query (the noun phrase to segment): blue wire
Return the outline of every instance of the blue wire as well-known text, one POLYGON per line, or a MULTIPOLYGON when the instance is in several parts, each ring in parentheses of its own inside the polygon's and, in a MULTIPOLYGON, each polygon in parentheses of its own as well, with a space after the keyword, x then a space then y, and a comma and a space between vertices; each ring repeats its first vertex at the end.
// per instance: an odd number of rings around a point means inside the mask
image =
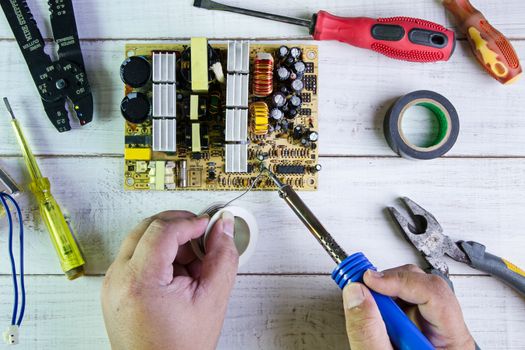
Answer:
POLYGON ((16 317, 18 309, 18 285, 16 275, 16 269, 12 247, 13 235, 13 223, 11 213, 8 205, 4 197, 5 193, 0 193, 0 200, 6 212, 6 216, 8 221, 9 233, 9 253, 11 264, 12 275, 13 279, 14 295, 14 303, 13 307, 12 320, 11 324, 14 325, 16 324, 16 317))
POLYGON ((26 303, 25 279, 24 272, 24 234, 22 213, 20 207, 14 198, 10 195, 4 193, 4 196, 8 198, 15 207, 17 212, 19 228, 19 236, 20 258, 20 278, 21 300, 21 304, 20 313, 16 324, 20 327, 24 316, 26 303))

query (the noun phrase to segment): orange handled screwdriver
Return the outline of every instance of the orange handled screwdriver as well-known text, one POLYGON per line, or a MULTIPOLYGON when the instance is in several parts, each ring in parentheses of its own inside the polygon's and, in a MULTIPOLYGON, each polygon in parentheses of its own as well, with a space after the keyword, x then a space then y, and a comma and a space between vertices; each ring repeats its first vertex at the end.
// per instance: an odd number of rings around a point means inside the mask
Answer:
POLYGON ((477 59, 480 63, 490 75, 503 84, 510 84, 518 80, 522 72, 522 70, 519 59, 513 47, 508 39, 490 24, 482 13, 471 5, 469 0, 443 0, 443 4, 448 11, 454 15, 459 28, 466 36, 477 59))

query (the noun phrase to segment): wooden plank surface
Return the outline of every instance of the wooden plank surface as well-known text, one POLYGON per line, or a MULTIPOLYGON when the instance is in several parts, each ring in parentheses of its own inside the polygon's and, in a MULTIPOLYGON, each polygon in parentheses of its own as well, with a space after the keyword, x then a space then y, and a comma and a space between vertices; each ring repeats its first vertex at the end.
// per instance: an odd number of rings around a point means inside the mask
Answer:
MULTIPOLYGON (((328 276, 238 276, 233 292, 218 349, 285 350, 349 349, 344 328, 344 317, 340 292, 328 276)), ((60 276, 31 276, 26 279, 29 287, 27 312, 20 336, 20 343, 16 349, 46 350, 51 349, 101 350, 109 348, 99 303, 99 293, 102 277, 87 277, 71 282, 60 276)), ((512 350, 525 349, 525 335, 522 331, 525 323, 525 301, 491 277, 453 277, 456 293, 462 306, 467 325, 482 349, 499 350, 512 350)), ((4 291, 0 300, 0 311, 2 325, 9 322, 11 311, 11 285, 8 277, 0 277, 0 289, 4 291)))
MULTIPOLYGON (((475 240, 487 245, 492 253, 504 256, 519 265, 525 266, 525 240, 516 230, 525 214, 525 183, 525 163, 520 159, 445 159, 428 162, 417 162, 387 158, 324 158, 322 163, 324 168, 320 175, 320 191, 301 195, 342 246, 350 252, 364 251, 378 267, 383 268, 418 261, 416 252, 401 236, 384 211, 385 206, 396 204, 395 198, 404 195, 411 197, 430 210, 443 225, 446 233, 458 239, 475 240)), ((88 260, 88 273, 101 275, 113 259, 125 234, 143 218, 163 210, 186 209, 197 213, 213 202, 226 201, 236 196, 238 192, 127 192, 122 189, 122 160, 117 158, 44 158, 41 163, 43 173, 51 176, 56 198, 70 212, 88 260)), ((275 192, 250 194, 238 203, 253 212, 260 226, 260 239, 254 256, 242 271, 250 273, 327 273, 333 269, 333 263, 275 192)), ((28 272, 33 274, 60 273, 45 228, 39 218, 37 208, 24 196, 21 201, 28 233, 26 249, 28 253, 28 272)), ((1 163, 17 178, 21 178, 20 159, 12 158, 1 163)), ((465 266, 451 263, 451 272, 456 273, 478 273, 465 266)), ((7 273, 9 265, 4 254, 0 254, 0 272, 7 273)), ((1 235, 0 245, 5 247, 6 235, 1 235)))
MULTIPOLYGON (((195 36, 207 36, 213 38, 244 37, 248 38, 253 37, 275 38, 306 37, 308 33, 304 28, 234 14, 208 11, 191 7, 194 0, 156 0, 154 5, 142 0, 116 1, 92 0, 76 0, 74 4, 78 29, 81 38, 91 39, 138 38, 177 38, 195 36)), ((305 0, 290 0, 285 3, 279 0, 267 0, 263 2, 234 0, 222 0, 226 4, 297 17, 308 18, 315 12, 323 9, 341 16, 357 16, 380 17, 403 16, 417 17, 440 23, 449 27, 453 26, 438 0, 402 0, 393 2, 388 0, 305 0)), ((520 0, 505 1, 504 8, 499 1, 489 0, 474 0, 474 5, 484 12, 493 25, 510 37, 515 38, 524 38, 525 28, 522 15, 525 10, 525 3, 520 0)), ((48 38, 52 37, 48 20, 47 3, 33 0, 28 2, 44 36, 48 38)), ((12 33, 5 20, 0 22, 0 39, 12 38, 12 33)))
MULTIPOLYGON (((522 100, 525 95, 525 81, 512 86, 504 87, 485 74, 473 60, 464 43, 460 43, 456 53, 449 63, 419 64, 389 60, 372 52, 339 45, 335 43, 320 43, 320 155, 357 156, 373 155, 395 156, 386 143, 382 129, 384 115, 395 99, 411 91, 425 89, 434 90, 449 98, 460 114, 461 132, 457 144, 447 156, 483 156, 504 157, 525 156, 525 119, 522 112, 522 100)), ((123 58, 124 41, 84 42, 83 49, 94 91, 96 113, 94 122, 82 128, 59 135, 44 114, 36 90, 15 42, 0 42, 0 69, 5 89, 0 93, 11 97, 11 101, 37 154, 74 155, 102 154, 121 155, 123 151, 123 119, 120 115, 119 105, 124 93, 117 69, 123 58)), ((18 146, 9 126, 9 119, 3 116, 0 120, 0 154, 19 154, 18 146)), ((525 42, 515 42, 519 54, 525 57, 525 42)))
MULTIPOLYGON (((400 195, 410 196, 434 213, 450 236, 485 243, 490 250, 524 267, 525 240, 518 229, 525 214, 525 136, 525 122, 522 111, 525 82, 504 88, 483 73, 471 55, 465 40, 461 40, 451 62, 424 65, 393 61, 371 52, 331 42, 320 42, 320 122, 322 174, 318 193, 305 193, 303 197, 348 252, 362 250, 381 269, 406 263, 422 263, 412 247, 403 240, 382 209, 400 195), (387 146, 382 133, 382 118, 389 105, 399 96, 416 89, 436 90, 449 98, 460 112, 462 130, 457 144, 445 159, 428 162, 413 162, 397 159, 387 146)), ((21 197, 27 231, 28 313, 22 332, 20 349, 109 349, 99 306, 100 277, 113 259, 126 232, 141 218, 165 209, 186 209, 197 212, 213 202, 234 197, 234 192, 132 193, 122 191, 123 124, 118 109, 123 90, 118 74, 125 42, 158 39, 174 40, 196 36, 215 38, 308 39, 305 29, 232 14, 193 9, 191 0, 122 1, 74 0, 83 51, 95 97, 95 122, 83 128, 59 136, 44 116, 39 98, 7 22, 0 18, 0 94, 9 96, 37 154, 47 156, 39 159, 44 173, 50 177, 58 201, 68 208, 88 260, 87 273, 95 275, 70 283, 62 276, 33 199, 28 194, 21 197)), ((275 193, 253 193, 238 203, 255 213, 262 233, 255 256, 241 271, 234 290, 219 349, 348 349, 344 328, 340 294, 327 275, 334 265, 275 193)), ((466 267, 449 261, 457 293, 470 329, 483 349, 525 349, 525 301, 501 283, 466 267)), ((438 0, 382 0, 254 1, 224 0, 225 3, 305 18, 320 8, 345 16, 383 16, 404 15, 424 18, 454 27, 438 0)), ((525 1, 474 0, 474 4, 487 15, 490 21, 511 39, 520 56, 525 57, 525 1)), ((27 186, 18 147, 5 117, 0 119, 0 165, 27 186)), ((11 287, 7 258, 3 248, 0 261, 0 313, 5 326, 10 321, 11 287)), ((46 38, 51 38, 45 1, 29 0, 29 4, 46 38)), ((0 247, 6 247, 6 234, 1 234, 0 247)))

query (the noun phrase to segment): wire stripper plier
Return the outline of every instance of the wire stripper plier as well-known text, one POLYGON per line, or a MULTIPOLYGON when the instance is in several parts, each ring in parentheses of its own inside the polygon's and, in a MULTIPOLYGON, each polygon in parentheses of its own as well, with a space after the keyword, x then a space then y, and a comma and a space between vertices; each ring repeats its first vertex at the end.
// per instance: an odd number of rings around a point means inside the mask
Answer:
POLYGON ((45 111, 52 123, 59 132, 64 132, 71 129, 66 108, 66 100, 71 101, 75 113, 82 126, 91 122, 93 117, 93 100, 85 68, 78 36, 72 1, 68 0, 49 0, 50 21, 54 39, 58 47, 58 60, 54 61, 44 52, 45 43, 27 4, 25 0, 0 0, 2 8, 25 59, 31 74, 42 100, 45 111))

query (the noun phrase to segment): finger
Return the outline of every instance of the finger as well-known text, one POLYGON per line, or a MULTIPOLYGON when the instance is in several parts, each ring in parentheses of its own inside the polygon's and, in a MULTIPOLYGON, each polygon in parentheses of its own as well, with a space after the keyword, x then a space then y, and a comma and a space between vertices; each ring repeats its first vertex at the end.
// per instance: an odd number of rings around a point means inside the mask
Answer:
POLYGON ((138 242, 146 230, 154 219, 152 216, 141 221, 136 227, 132 229, 128 235, 124 240, 121 245, 120 250, 117 257, 117 260, 128 261, 132 256, 138 242))
POLYGON ((426 304, 437 296, 450 296, 454 298, 454 295, 444 280, 436 276, 417 272, 413 272, 402 268, 396 268, 380 272, 369 270, 365 273, 364 278, 365 284, 369 287, 378 292, 393 297, 398 297, 410 303, 419 305, 426 304))
POLYGON ((383 273, 385 273, 391 271, 404 271, 417 273, 426 274, 426 272, 418 266, 413 264, 407 264, 405 265, 404 265, 391 269, 384 270, 383 273))
POLYGON ((174 278, 178 276, 189 276, 189 273, 186 267, 182 265, 178 264, 173 264, 173 276, 174 278))
POLYGON ((150 217, 143 220, 134 228, 131 231, 128 235, 124 240, 121 246, 117 259, 123 261, 128 261, 131 257, 140 239, 146 230, 149 226, 155 219, 168 220, 174 220, 180 218, 184 219, 187 218, 195 217, 195 214, 187 211, 165 211, 150 217))
POLYGON ((225 211, 210 232, 206 242, 206 254, 203 259, 202 263, 200 283, 199 287, 207 298, 211 293, 218 298, 214 300, 227 300, 232 289, 237 272, 239 256, 233 240, 234 230, 234 216, 229 212, 225 211))
POLYGON ((378 308, 369 290, 363 285, 359 283, 350 283, 343 289, 343 299, 346 323, 346 327, 351 350, 376 350, 393 349, 387 334, 386 328, 378 308))
POLYGON ((396 268, 382 272, 367 271, 364 276, 364 280, 367 286, 379 293, 393 297, 397 297, 405 301, 413 304, 417 304, 422 317, 432 325, 442 330, 459 325, 464 324, 459 304, 454 294, 447 284, 442 278, 435 275, 414 272, 401 268, 396 268))
POLYGON ((147 229, 138 243, 136 248, 129 262, 131 266, 137 275, 136 278, 145 283, 159 283, 162 285, 168 285, 173 279, 173 264, 180 246, 192 239, 201 236, 205 230, 210 218, 206 216, 182 219, 178 219, 167 221, 159 219, 154 220, 147 229))
POLYGON ((198 259, 192 248, 191 244, 188 241, 187 243, 179 247, 179 249, 176 257, 175 262, 182 265, 186 265, 190 263, 196 259, 198 259))
POLYGON ((190 263, 187 266, 186 264, 187 272, 188 270, 190 276, 196 280, 199 280, 201 275, 202 267, 202 262, 200 259, 196 259, 190 263))

